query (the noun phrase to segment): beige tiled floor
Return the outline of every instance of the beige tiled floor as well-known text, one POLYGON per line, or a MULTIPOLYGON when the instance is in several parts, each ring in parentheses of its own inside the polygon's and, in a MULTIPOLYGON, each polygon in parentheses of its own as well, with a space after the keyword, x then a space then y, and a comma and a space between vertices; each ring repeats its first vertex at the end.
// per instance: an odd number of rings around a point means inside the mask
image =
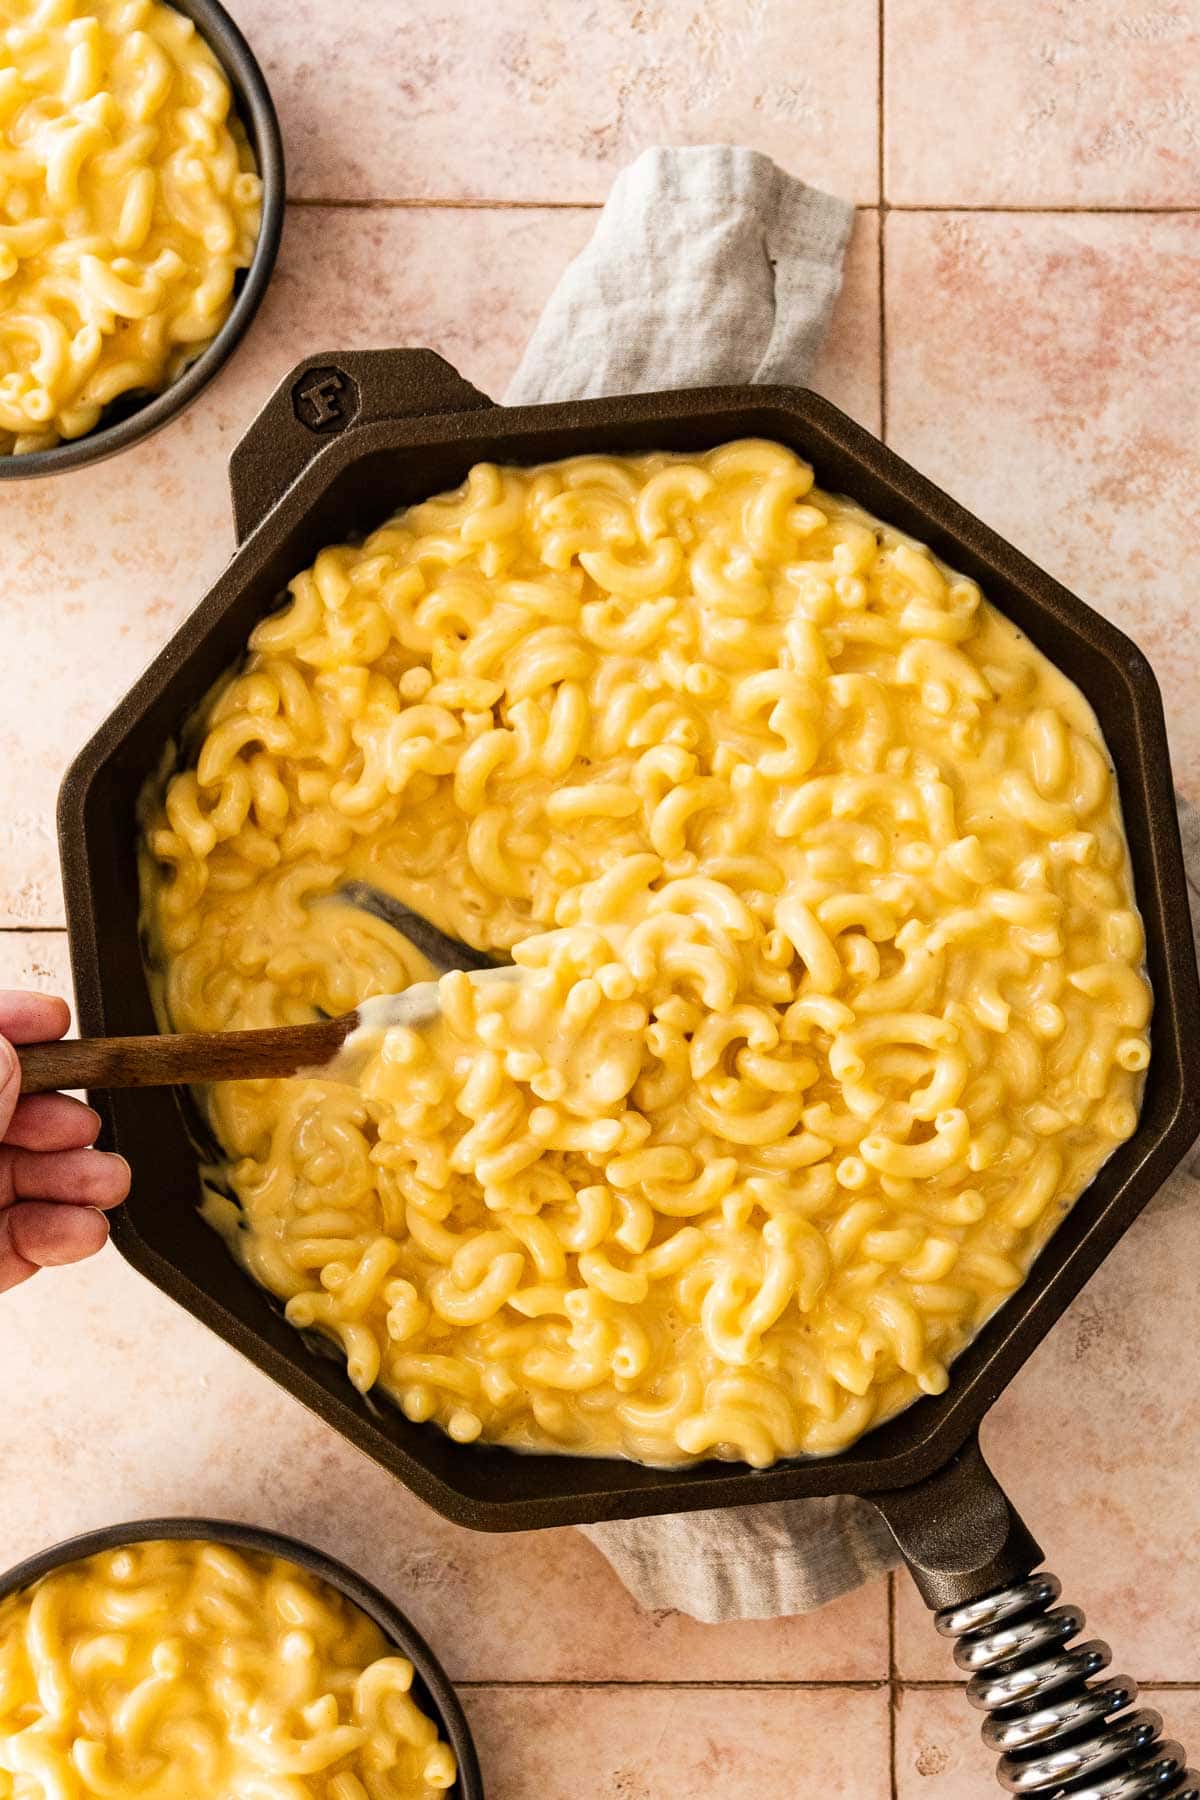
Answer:
POLYGON ((617 170, 648 144, 745 140, 862 203, 876 201, 879 191, 876 108, 879 34, 876 0, 840 0, 834 6, 797 5, 796 0, 555 0, 488 6, 461 0, 354 0, 336 7, 323 0, 245 0, 237 10, 285 110, 296 196, 543 203, 601 202, 617 170))
POLYGON ((1181 593, 1200 533, 1200 320, 1196 297, 1200 255, 1200 214, 1031 214, 893 212, 886 219, 887 426, 891 444, 1141 643, 1155 664, 1164 692, 1181 786, 1200 799, 1200 732, 1194 704, 1200 673, 1200 618, 1181 593), (965 392, 979 398, 969 408, 958 403, 965 392))
MULTIPOLYGON (((555 275, 586 238, 613 173, 648 141, 744 140, 861 204, 843 296, 816 384, 1140 639, 1163 679, 1179 784, 1200 801, 1200 647, 1190 567, 1200 532, 1200 7, 1195 0, 993 0, 964 10, 929 0, 548 0, 488 8, 462 0, 231 0, 281 99, 294 194, 278 276, 252 337, 213 389, 171 431, 95 472, 1 490, 0 543, 0 985, 68 985, 53 829, 53 798, 64 763, 197 599, 232 548, 224 462, 242 427, 297 357, 325 346, 430 343, 486 390, 500 393, 555 275)), ((753 1794, 945 1800, 989 1790, 989 1764, 943 1648, 904 1577, 806 1619, 705 1628, 674 1614, 640 1615, 597 1553, 574 1533, 479 1538, 445 1525, 106 1252, 92 1265, 34 1283, 0 1303, 0 1561, 114 1517, 192 1511, 261 1520, 339 1552, 400 1599, 466 1689, 495 1800, 740 1800, 753 1794)), ((998 1471, 1119 1663, 1164 1692, 1155 1701, 1200 1754, 1200 1639, 1192 1602, 1200 1423, 1192 1294, 1200 1214, 1180 1203, 1154 1209, 1128 1237, 995 1409, 984 1438, 998 1471)))
POLYGON ((1086 0, 996 0, 962 9, 935 0, 885 0, 885 56, 888 129, 884 188, 892 204, 926 206, 1160 207, 1200 205, 1200 104, 1193 75, 1200 50, 1200 14, 1192 0, 1086 0))
POLYGON ((727 1688, 723 1690, 609 1686, 592 1689, 496 1689, 467 1695, 467 1705, 494 1800, 715 1800, 784 1800, 863 1800, 888 1794, 889 1730, 886 1690, 839 1689, 834 1705, 829 1690, 727 1688))

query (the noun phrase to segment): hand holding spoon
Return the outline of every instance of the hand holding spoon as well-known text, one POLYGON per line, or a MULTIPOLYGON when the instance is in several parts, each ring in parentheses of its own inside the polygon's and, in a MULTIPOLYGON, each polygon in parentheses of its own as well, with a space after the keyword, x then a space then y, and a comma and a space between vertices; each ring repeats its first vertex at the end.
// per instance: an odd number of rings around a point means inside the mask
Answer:
MULTIPOLYGON (((68 1040, 16 1046, 21 1066, 21 1094, 34 1094, 74 1088, 98 1089, 173 1086, 305 1074, 354 1083, 364 1058, 348 1041, 355 1032, 363 1032, 362 1052, 390 1027, 427 1025, 438 1013, 438 989, 435 980, 415 984, 401 994, 374 997, 345 1015, 301 1025, 244 1030, 68 1040)), ((476 980, 512 980, 520 975, 515 966, 503 966, 473 973, 476 980)))

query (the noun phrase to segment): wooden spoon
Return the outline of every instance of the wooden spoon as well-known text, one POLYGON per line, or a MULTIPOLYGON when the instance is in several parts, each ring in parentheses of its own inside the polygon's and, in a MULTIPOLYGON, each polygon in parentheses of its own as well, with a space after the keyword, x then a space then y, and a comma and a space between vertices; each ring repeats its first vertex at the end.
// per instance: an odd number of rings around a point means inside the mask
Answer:
MULTIPOLYGON (((438 1012, 437 982, 416 983, 401 994, 374 997, 346 1015, 302 1025, 248 1030, 68 1040, 15 1046, 21 1067, 21 1093, 30 1094, 73 1088, 103 1089, 205 1084, 222 1080, 258 1079, 303 1073, 354 1083, 367 1057, 385 1030, 400 1025, 416 1027, 428 1023, 438 1012)), ((473 980, 514 980, 520 973, 514 966, 507 965, 470 972, 473 980)))
MULTIPOLYGON (((415 983, 402 994, 376 997, 347 1015, 298 1026, 239 1031, 67 1040, 16 1047, 22 1071, 21 1093, 30 1094, 74 1088, 102 1089, 205 1084, 222 1080, 255 1079, 305 1073, 353 1083, 381 1033, 391 1026, 427 1024, 437 1013, 436 981, 415 983), (353 1046, 346 1043, 356 1031, 362 1034, 353 1046)), ((351 880, 338 890, 336 898, 385 922, 405 938, 440 972, 462 969, 476 976, 513 978, 514 968, 453 938, 388 893, 364 882, 351 880)))

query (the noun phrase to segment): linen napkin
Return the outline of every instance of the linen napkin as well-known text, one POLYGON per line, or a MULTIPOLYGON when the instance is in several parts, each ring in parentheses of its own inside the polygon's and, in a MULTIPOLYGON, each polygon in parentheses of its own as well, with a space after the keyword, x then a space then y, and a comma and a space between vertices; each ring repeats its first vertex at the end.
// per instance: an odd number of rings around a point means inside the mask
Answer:
POLYGON ((617 177, 590 242, 565 272, 542 314, 506 396, 508 404, 531 404, 571 398, 748 382, 805 383, 821 347, 841 283, 842 261, 855 219, 853 206, 786 174, 767 156, 737 146, 649 150, 617 177))
MULTIPOLYGON (((649 150, 618 176, 590 242, 566 270, 541 317, 505 398, 513 404, 720 384, 807 382, 826 334, 854 221, 854 207, 787 174, 764 155, 737 146, 649 150)), ((581 1529, 605 1555, 640 1605, 649 1610, 677 1610, 703 1621, 771 1617, 813 1610, 884 1572, 900 1559, 876 1509, 854 1497, 841 1496, 602 1524, 581 1529)), ((1190 868, 1200 872, 1200 814, 1181 810, 1190 868)), ((1190 1187, 1200 1199, 1200 1179, 1180 1172, 1163 1194, 1190 1187)), ((1200 918, 1200 879, 1193 890, 1194 916, 1200 918)))

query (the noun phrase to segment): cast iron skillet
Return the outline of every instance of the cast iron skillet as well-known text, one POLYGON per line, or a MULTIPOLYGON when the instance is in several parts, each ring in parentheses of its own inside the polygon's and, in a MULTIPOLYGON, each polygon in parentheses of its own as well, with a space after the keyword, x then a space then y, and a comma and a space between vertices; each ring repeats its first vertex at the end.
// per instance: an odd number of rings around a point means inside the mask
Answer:
POLYGON ((590 451, 698 450, 749 434, 783 441, 815 464, 818 481, 917 537, 969 577, 1089 696, 1105 733, 1118 775, 1154 993, 1153 1052, 1140 1121, 1058 1228, 1026 1280, 955 1363, 947 1392, 920 1402, 833 1458, 789 1461, 760 1472, 715 1462, 665 1471, 616 1460, 529 1456, 463 1446, 351 1387, 342 1361, 321 1339, 301 1339, 197 1216, 196 1147, 178 1107, 165 1091, 93 1093, 108 1144, 124 1152, 135 1172, 131 1200, 113 1216, 114 1242, 127 1260, 451 1520, 479 1530, 513 1530, 851 1491, 878 1505, 963 1668, 979 1672, 972 1698, 992 1715, 988 1741, 1005 1753, 1004 1778, 1024 1793, 1071 1792, 1111 1800, 1188 1793, 1179 1748, 1158 1744, 1156 1715, 1131 1712, 1132 1683, 1084 1686, 1108 1659, 1094 1646, 1063 1650, 1083 1622, 1075 1609, 1054 1607, 1054 1578, 1030 1576, 1042 1554, 983 1463, 975 1435, 982 1416, 1200 1132, 1200 1061, 1193 1049, 1200 1000, 1163 717, 1154 673, 1135 645, 822 398, 790 388, 709 389, 511 409, 497 407, 428 350, 314 355, 288 375, 234 453, 230 469, 239 548, 211 591, 74 762, 60 793, 59 829, 81 1032, 129 1035, 154 1030, 137 929, 136 795, 192 708, 242 653, 250 630, 323 546, 369 530, 398 507, 457 484, 478 459, 528 463, 590 451))
POLYGON ((0 456, 0 481, 29 479, 77 469, 98 462, 145 439, 183 411, 213 379, 243 339, 262 300, 276 261, 284 218, 285 178, 283 147, 277 114, 260 68, 240 30, 218 0, 168 0, 175 10, 191 18, 222 66, 232 90, 234 108, 245 129, 263 185, 260 232, 250 266, 238 275, 232 309, 213 341, 164 391, 149 398, 133 394, 121 396, 110 405, 92 432, 49 449, 18 456, 0 456))
POLYGON ((440 1736, 449 1743, 457 1758, 459 1777, 446 1800, 484 1800, 484 1788, 471 1732, 459 1699, 436 1657, 403 1613, 372 1586, 348 1568, 305 1543, 265 1529, 205 1518, 169 1517, 108 1526, 65 1541, 30 1558, 0 1576, 0 1601, 25 1589, 55 1569, 128 1545, 156 1540, 206 1540, 283 1559, 302 1568, 344 1595, 376 1624, 387 1639, 414 1665, 412 1696, 423 1712, 437 1723, 440 1736))

